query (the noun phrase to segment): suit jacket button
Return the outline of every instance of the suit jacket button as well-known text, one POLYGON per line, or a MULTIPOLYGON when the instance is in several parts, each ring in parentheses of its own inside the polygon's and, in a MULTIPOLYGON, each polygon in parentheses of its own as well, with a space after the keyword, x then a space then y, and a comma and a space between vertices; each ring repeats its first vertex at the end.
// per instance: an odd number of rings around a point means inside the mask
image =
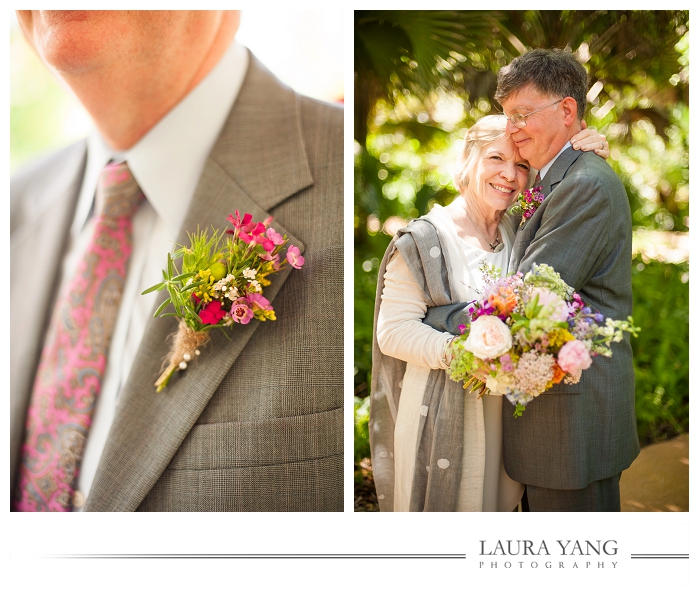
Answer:
POLYGON ((73 495, 72 502, 73 507, 78 508, 82 508, 85 504, 85 498, 84 494, 80 491, 76 490, 73 495))

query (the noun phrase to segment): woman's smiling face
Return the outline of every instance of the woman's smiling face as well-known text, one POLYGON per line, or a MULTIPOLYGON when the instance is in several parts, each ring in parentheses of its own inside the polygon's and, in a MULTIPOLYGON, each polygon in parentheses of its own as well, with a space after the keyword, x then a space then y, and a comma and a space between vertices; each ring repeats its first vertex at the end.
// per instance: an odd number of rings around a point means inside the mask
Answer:
POLYGON ((477 163, 473 184, 468 186, 473 198, 479 201, 485 207, 499 211, 505 210, 526 187, 530 171, 529 163, 521 157, 513 141, 508 137, 497 140, 483 147, 481 156, 477 163))

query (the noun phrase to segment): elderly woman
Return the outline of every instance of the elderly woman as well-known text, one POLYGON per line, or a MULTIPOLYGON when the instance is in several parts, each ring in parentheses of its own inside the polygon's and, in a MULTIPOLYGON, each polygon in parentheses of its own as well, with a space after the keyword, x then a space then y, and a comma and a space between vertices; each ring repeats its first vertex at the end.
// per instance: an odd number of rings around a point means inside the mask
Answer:
MULTIPOLYGON (((397 233, 386 252, 379 272, 374 329, 371 418, 370 427, 374 476, 381 511, 514 511, 522 497, 523 486, 508 477, 502 463, 502 397, 468 392, 448 377, 450 333, 438 331, 424 321, 428 308, 475 300, 483 284, 481 265, 497 267, 505 276, 516 227, 515 219, 505 211, 521 191, 533 184, 535 173, 505 133, 505 116, 485 116, 468 131, 455 181, 460 194, 446 207, 436 205, 426 216, 414 221, 397 233)), ((594 149, 605 158, 608 154, 604 137, 585 129, 570 140, 584 150, 594 149)))

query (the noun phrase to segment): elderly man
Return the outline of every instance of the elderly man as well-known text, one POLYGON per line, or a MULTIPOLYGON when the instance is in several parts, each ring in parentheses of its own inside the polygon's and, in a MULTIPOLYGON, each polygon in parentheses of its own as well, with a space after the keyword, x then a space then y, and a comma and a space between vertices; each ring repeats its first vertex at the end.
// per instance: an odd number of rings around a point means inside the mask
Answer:
POLYGON ((339 108, 300 96, 274 78, 246 49, 233 41, 240 21, 238 11, 17 11, 22 32, 43 61, 71 88, 95 121, 94 135, 22 170, 11 182, 11 505, 18 510, 328 511, 342 509, 342 325, 337 325, 343 311, 342 113, 339 108), (304 269, 284 268, 265 291, 277 312, 277 321, 236 326, 228 339, 216 329, 199 360, 158 395, 153 385, 167 350, 167 338, 177 328, 174 318, 151 318, 164 296, 139 293, 159 280, 167 252, 198 229, 227 227, 226 216, 236 210, 252 214, 257 222, 273 216, 275 229, 304 251, 304 269), (94 261, 93 247, 105 242, 99 231, 105 206, 114 206, 115 180, 125 209, 118 217, 133 234, 124 234, 108 279, 94 261), (96 355, 94 366, 81 365, 69 347, 84 338, 96 355), (98 298, 75 288, 109 289, 98 298), (79 392, 89 385, 97 389, 85 399, 79 392), (104 310, 91 309, 101 300, 104 310))
MULTIPOLYGON (((534 263, 551 265, 588 305, 613 319, 627 319, 632 309, 631 272, 631 215, 623 185, 602 157, 572 149, 569 139, 579 130, 586 104, 587 74, 571 53, 558 50, 535 50, 520 56, 499 71, 496 96, 509 120, 507 129, 522 155, 539 172, 545 200, 535 213, 518 229, 510 262, 510 271, 528 272, 534 263)), ((612 358, 597 357, 576 386, 559 384, 529 404, 525 416, 513 419, 513 406, 503 398, 504 466, 510 477, 525 484, 528 503, 531 511, 619 511, 619 480, 621 472, 630 466, 639 451, 634 408, 634 375, 629 337, 615 345, 612 358)))

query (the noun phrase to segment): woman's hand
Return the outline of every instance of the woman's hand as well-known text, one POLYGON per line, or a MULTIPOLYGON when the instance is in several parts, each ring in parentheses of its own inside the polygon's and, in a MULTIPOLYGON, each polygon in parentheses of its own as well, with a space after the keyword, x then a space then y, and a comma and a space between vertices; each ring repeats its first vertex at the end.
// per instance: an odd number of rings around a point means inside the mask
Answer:
POLYGON ((606 160, 610 155, 609 145, 605 136, 593 129, 588 129, 586 122, 581 120, 582 130, 570 139, 572 147, 577 150, 588 151, 593 151, 598 155, 606 160))

